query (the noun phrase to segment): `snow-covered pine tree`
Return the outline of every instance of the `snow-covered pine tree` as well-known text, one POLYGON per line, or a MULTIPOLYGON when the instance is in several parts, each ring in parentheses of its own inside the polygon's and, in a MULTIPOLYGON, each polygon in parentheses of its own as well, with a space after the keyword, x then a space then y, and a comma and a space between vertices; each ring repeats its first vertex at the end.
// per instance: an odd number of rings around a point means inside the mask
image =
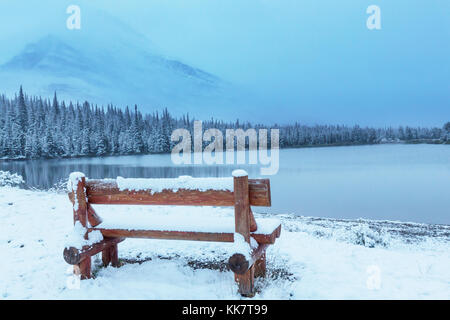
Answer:
MULTIPOLYGON (((171 116, 167 108, 163 109, 162 114, 156 112, 142 115, 135 104, 134 113, 128 107, 124 110, 108 104, 106 113, 103 107, 93 106, 87 101, 80 105, 58 100, 56 91, 52 100, 34 96, 27 96, 21 87, 17 96, 11 99, 0 94, 0 158, 30 158, 84 156, 114 154, 140 154, 150 152, 170 152, 173 146, 170 137, 174 128, 186 128, 193 134, 193 123, 188 113, 177 119, 171 116)), ((321 125, 309 126, 295 122, 293 125, 273 126, 280 129, 280 147, 294 147, 318 145, 379 143, 385 138, 389 141, 415 139, 450 141, 450 123, 441 128, 400 127, 396 128, 362 128, 357 125, 351 127, 343 125, 321 125)), ((217 128, 225 134, 225 129, 267 128, 263 125, 243 123, 238 120, 226 123, 212 118, 203 122, 204 129, 217 128)))

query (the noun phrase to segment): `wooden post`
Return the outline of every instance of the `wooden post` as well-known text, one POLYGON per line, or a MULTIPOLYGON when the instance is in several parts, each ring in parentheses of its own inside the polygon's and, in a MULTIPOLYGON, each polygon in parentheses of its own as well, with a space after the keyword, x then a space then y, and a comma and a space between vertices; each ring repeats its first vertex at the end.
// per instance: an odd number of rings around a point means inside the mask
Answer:
POLYGON ((118 267, 120 266, 118 256, 118 243, 124 240, 126 238, 106 238, 105 241, 110 241, 113 243, 103 250, 102 251, 102 260, 104 267, 109 266, 110 262, 113 267, 118 267))
MULTIPOLYGON (((87 199, 85 191, 85 176, 80 173, 72 173, 70 177, 72 183, 77 182, 76 187, 73 184, 72 189, 73 196, 69 195, 69 197, 73 197, 73 205, 74 203, 73 213, 74 225, 78 220, 83 227, 87 228, 87 224, 88 220, 87 216, 88 212, 88 208, 87 199)), ((74 266, 74 274, 81 274, 81 279, 87 279, 91 278, 91 257, 87 257, 78 264, 74 266)), ((88 233, 85 234, 85 239, 88 239, 88 233)))
POLYGON ((110 262, 113 267, 118 267, 120 266, 118 256, 118 248, 117 243, 116 243, 103 250, 102 253, 102 258, 103 264, 105 267, 109 265, 110 262))
POLYGON ((73 203, 74 207, 73 211, 74 215, 74 225, 78 220, 83 227, 87 228, 87 207, 88 207, 86 199, 85 188, 85 177, 83 176, 77 179, 77 183, 76 188, 72 190, 74 202, 73 203))
POLYGON ((235 232, 240 233, 244 238, 246 242, 250 243, 250 206, 249 202, 248 181, 248 176, 239 176, 234 178, 234 190, 235 222, 235 232))
POLYGON ((110 252, 110 246, 102 251, 102 262, 104 267, 107 267, 111 261, 110 252))
POLYGON ((255 267, 253 264, 248 271, 243 275, 234 274, 235 280, 238 283, 239 287, 239 292, 242 296, 247 297, 252 297, 255 295, 254 284, 254 273, 255 267))
POLYGON ((91 277, 91 257, 88 257, 80 262, 80 264, 74 266, 74 271, 76 274, 75 270, 79 270, 81 276, 81 280, 88 279, 92 278, 91 277))
POLYGON ((264 252, 261 257, 257 260, 256 260, 254 264, 255 268, 255 277, 265 277, 266 275, 266 253, 264 249, 264 252))
MULTIPOLYGON (((236 170, 233 174, 234 178, 235 222, 235 232, 241 234, 244 238, 246 242, 250 245, 250 226, 251 222, 250 217, 250 204, 249 197, 248 176, 244 170, 236 170)), ((235 273, 235 280, 239 286, 239 292, 244 296, 254 296, 254 267, 252 266, 247 272, 241 275, 235 273)))
POLYGON ((120 266, 118 256, 118 247, 117 243, 116 243, 109 248, 110 252, 111 265, 114 267, 118 267, 120 266))

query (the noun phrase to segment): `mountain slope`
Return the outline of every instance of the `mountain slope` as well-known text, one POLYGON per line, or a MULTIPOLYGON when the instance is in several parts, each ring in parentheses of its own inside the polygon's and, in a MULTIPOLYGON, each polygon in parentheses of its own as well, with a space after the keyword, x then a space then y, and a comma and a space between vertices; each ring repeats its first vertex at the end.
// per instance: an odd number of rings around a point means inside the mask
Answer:
POLYGON ((154 104, 169 104, 179 105, 181 101, 192 102, 193 98, 202 100, 220 93, 222 81, 218 78, 206 72, 189 66, 181 62, 143 51, 139 56, 131 61, 119 53, 105 57, 91 55, 87 56, 80 50, 71 46, 56 36, 46 36, 37 42, 27 45, 24 50, 0 67, 0 82, 7 92, 15 92, 20 84, 23 84, 28 92, 49 96, 56 90, 63 98, 79 100, 89 99, 101 103, 113 102, 130 104, 137 103, 154 104))
POLYGON ((30 43, 19 53, 0 67, 0 86, 6 95, 14 95, 21 84, 29 94, 38 94, 49 98, 56 90, 60 98, 81 101, 87 100, 99 104, 113 103, 121 107, 138 104, 141 110, 150 111, 156 108, 167 107, 175 113, 189 112, 200 117, 229 117, 234 118, 235 108, 225 110, 224 106, 235 105, 237 90, 234 86, 214 75, 162 54, 149 40, 122 22, 104 14, 96 12, 96 26, 90 26, 88 21, 81 30, 73 31, 66 30, 57 34, 46 35, 34 43, 30 43), (211 112, 211 106, 216 108, 211 112))

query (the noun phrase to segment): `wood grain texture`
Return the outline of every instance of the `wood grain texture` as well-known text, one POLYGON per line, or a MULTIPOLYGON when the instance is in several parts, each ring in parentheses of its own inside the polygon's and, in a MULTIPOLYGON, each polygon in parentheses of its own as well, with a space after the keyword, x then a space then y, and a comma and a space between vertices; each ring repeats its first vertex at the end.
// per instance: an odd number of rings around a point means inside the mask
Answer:
MULTIPOLYGON (((205 191, 180 189, 176 192, 169 190, 164 190, 161 192, 151 194, 151 190, 131 191, 128 190, 120 191, 115 180, 107 179, 103 180, 88 180, 86 183, 86 194, 88 198, 88 202, 92 204, 118 204, 141 205, 181 205, 204 206, 234 206, 234 192, 223 190, 209 190, 205 191)), ((271 206, 270 189, 270 181, 267 179, 248 179, 248 189, 250 204, 254 206, 271 206)))
POLYGON ((115 243, 108 247, 103 250, 102 251, 102 258, 103 266, 107 267, 110 263, 113 267, 119 267, 118 250, 118 245, 119 244, 115 243))
POLYGON ((113 267, 118 267, 120 266, 119 262, 118 253, 118 244, 116 243, 109 247, 110 252, 110 256, 111 264, 113 267))
POLYGON ((254 262, 255 270, 255 277, 265 277, 266 275, 266 253, 264 250, 264 252, 259 259, 258 259, 254 262))
POLYGON ((251 209, 252 208, 249 208, 249 212, 250 226, 250 232, 253 232, 257 231, 257 224, 255 218, 251 209))
POLYGON ((239 177, 234 177, 234 197, 235 219, 235 232, 241 234, 244 238, 247 243, 250 243, 250 207, 248 185, 248 176, 243 176, 239 177))
POLYGON ((242 274, 234 274, 235 280, 237 283, 239 288, 239 292, 242 296, 247 297, 253 297, 255 294, 254 282, 255 274, 255 267, 252 265, 247 272, 241 275, 242 274))
POLYGON ((101 224, 102 220, 97 214, 93 207, 88 202, 87 205, 87 217, 89 224, 93 227, 97 226, 97 225, 101 224))
POLYGON ((255 206, 261 206, 270 207, 271 205, 270 179, 248 179, 249 193, 250 205, 255 206))
POLYGON ((102 250, 102 262, 104 267, 106 267, 110 264, 111 260, 110 253, 110 248, 106 248, 102 250))
POLYGON ((90 279, 91 277, 91 257, 89 256, 83 260, 78 264, 74 266, 74 273, 80 275, 81 280, 90 279))
MULTIPOLYGON (((247 243, 250 245, 251 212, 250 205, 249 193, 248 176, 242 176, 238 177, 234 177, 234 197, 235 219, 235 232, 241 234, 247 243)), ((245 261, 245 257, 241 254, 235 254, 229 259, 237 258, 228 266, 235 268, 235 279, 239 287, 239 293, 244 296, 254 296, 254 269, 252 261, 245 261)))

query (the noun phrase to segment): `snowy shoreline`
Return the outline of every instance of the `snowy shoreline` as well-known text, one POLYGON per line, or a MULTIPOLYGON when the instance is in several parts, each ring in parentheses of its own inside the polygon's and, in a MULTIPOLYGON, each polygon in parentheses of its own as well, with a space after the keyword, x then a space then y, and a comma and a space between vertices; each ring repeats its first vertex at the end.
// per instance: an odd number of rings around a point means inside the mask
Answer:
MULTIPOLYGON (((202 242, 128 239, 119 245, 119 257, 124 264, 120 269, 99 267, 99 258, 94 258, 94 279, 82 281, 80 289, 69 289, 68 284, 71 268, 61 257, 65 242, 73 227, 71 204, 66 194, 26 190, 9 187, 0 187, 0 218, 2 229, 0 236, 0 248, 4 261, 0 266, 0 299, 240 299, 231 271, 227 270, 224 262, 229 258, 229 249, 226 244, 202 242)), ((280 239, 268 250, 268 278, 256 281, 258 299, 450 299, 450 226, 364 220, 340 220, 279 214, 275 216, 282 221, 283 227, 280 239), (379 286, 371 285, 374 276, 379 277, 379 286)), ((227 209, 216 208, 218 215, 228 215, 227 209)), ((126 213, 130 206, 124 206, 122 210, 126 213)), ((196 214, 192 208, 186 214, 196 214)), ((256 213, 257 217, 267 214, 256 213)))

